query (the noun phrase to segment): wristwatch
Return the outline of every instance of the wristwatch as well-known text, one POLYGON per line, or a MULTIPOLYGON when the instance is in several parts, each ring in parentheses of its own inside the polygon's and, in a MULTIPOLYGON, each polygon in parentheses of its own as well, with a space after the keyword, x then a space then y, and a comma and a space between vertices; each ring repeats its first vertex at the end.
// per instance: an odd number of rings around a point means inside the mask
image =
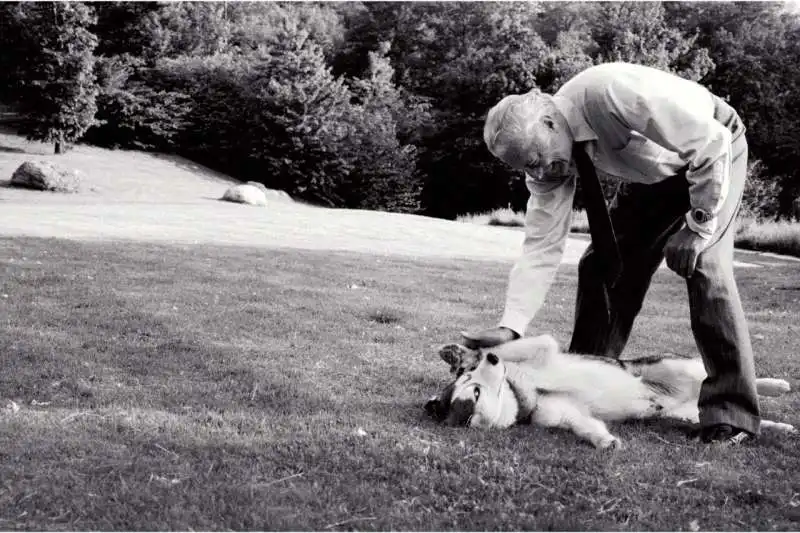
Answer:
POLYGON ((713 218, 710 213, 700 208, 694 208, 691 212, 691 217, 693 221, 699 224, 705 224, 713 218))

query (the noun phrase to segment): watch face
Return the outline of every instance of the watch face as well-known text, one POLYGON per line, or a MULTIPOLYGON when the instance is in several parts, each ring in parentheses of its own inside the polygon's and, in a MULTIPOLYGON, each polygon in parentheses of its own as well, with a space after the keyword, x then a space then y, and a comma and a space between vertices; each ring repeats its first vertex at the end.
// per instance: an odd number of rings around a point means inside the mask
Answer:
POLYGON ((692 216, 695 221, 699 223, 704 223, 710 220, 711 216, 708 213, 701 209, 696 209, 692 211, 692 216))

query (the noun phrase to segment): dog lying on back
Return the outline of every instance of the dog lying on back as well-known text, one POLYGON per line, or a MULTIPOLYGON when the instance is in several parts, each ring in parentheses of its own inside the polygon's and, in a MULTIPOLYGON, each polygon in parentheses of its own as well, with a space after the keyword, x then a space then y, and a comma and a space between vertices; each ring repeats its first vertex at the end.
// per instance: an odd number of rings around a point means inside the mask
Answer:
MULTIPOLYGON (((621 441, 609 432, 605 422, 662 417, 674 418, 694 423, 698 422, 698 396, 706 373, 701 360, 672 356, 656 357, 627 361, 590 356, 562 353, 555 339, 547 334, 513 341, 490 349, 472 350, 458 344, 443 345, 439 350, 440 357, 449 364, 455 379, 443 392, 426 403, 425 410, 436 419, 450 425, 462 425, 479 428, 506 428, 518 423, 533 423, 547 427, 566 428, 601 449, 621 447, 621 441)), ((766 396, 777 396, 791 390, 787 381, 760 377, 757 381, 758 394, 766 396)), ((762 420, 761 429, 790 432, 795 430, 792 425, 762 420)))

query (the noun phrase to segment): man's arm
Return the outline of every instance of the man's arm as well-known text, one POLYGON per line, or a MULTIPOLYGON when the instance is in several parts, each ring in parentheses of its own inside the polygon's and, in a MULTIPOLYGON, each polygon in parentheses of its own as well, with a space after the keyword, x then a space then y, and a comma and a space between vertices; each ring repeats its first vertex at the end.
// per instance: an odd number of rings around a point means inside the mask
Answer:
POLYGON ((673 90, 652 84, 626 80, 614 80, 587 98, 587 112, 595 115, 603 114, 621 127, 635 131, 662 146, 674 152, 689 165, 686 175, 689 186, 691 210, 700 209, 710 215, 710 219, 704 222, 695 220, 689 211, 686 217, 687 224, 691 230, 705 239, 710 239, 718 226, 717 216, 727 195, 730 181, 731 153, 731 132, 713 117, 713 105, 710 101, 710 94, 699 87, 686 87, 692 94, 673 94, 673 90))
POLYGON ((525 235, 522 254, 510 272, 504 313, 498 326, 508 328, 522 336, 531 320, 543 304, 563 255, 572 217, 572 207, 575 190, 575 179, 572 175, 559 181, 543 182, 526 175, 526 185, 531 194, 526 208, 525 235))

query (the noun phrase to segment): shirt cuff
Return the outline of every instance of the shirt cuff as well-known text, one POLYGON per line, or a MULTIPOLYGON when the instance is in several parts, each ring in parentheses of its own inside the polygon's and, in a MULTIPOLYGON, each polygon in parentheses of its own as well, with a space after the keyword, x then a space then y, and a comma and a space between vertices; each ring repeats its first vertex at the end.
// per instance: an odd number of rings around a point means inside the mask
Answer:
POLYGON ((686 223, 690 230, 691 230, 700 236, 705 239, 710 239, 714 234, 717 228, 718 222, 718 218, 716 217, 712 218, 704 223, 699 223, 693 219, 690 212, 685 215, 686 223))
POLYGON ((518 312, 510 310, 506 310, 498 326, 501 327, 505 327, 515 332, 521 337, 523 337, 529 323, 530 319, 518 312))

